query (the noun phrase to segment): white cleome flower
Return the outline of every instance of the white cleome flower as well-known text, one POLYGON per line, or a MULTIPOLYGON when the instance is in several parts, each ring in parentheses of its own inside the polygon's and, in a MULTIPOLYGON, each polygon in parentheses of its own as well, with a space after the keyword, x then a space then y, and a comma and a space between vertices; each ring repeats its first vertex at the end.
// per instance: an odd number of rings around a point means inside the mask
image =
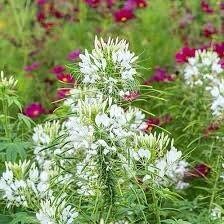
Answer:
POLYGON ((60 198, 56 198, 52 196, 52 197, 46 199, 41 201, 40 206, 41 207, 39 211, 39 212, 36 213, 36 217, 40 223, 41 224, 72 224, 74 220, 78 215, 78 211, 77 213, 76 210, 69 205, 66 205, 66 201, 61 197, 60 198))
POLYGON ((129 51, 129 44, 124 40, 113 40, 110 37, 106 43, 103 39, 98 40, 96 36, 95 41, 95 48, 90 54, 86 49, 85 53, 80 55, 81 62, 79 63, 80 71, 83 76, 82 82, 87 85, 93 85, 107 94, 119 96, 120 90, 124 91, 135 90, 136 86, 135 78, 137 73, 135 67, 135 63, 137 59, 134 53, 129 51), (128 88, 132 87, 132 89, 128 88))
POLYGON ((212 99, 211 107, 212 113, 215 116, 219 116, 223 114, 224 110, 224 80, 222 79, 218 80, 210 87, 207 87, 207 90, 210 92, 212 99))
POLYGON ((194 57, 189 58, 187 63, 184 68, 184 77, 186 84, 192 87, 196 85, 203 85, 204 82, 209 81, 213 82, 214 80, 218 78, 219 74, 223 72, 223 68, 222 70, 220 63, 219 65, 220 59, 216 52, 203 50, 197 50, 194 57))

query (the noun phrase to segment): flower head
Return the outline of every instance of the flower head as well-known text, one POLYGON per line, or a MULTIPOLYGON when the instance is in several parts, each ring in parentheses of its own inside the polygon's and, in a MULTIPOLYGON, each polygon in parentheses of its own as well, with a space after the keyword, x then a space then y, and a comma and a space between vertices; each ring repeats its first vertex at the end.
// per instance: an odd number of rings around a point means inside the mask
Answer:
POLYGON ((134 18, 135 18, 135 16, 133 10, 128 9, 124 8, 120 9, 114 12, 114 18, 116 22, 125 22, 134 18))
POLYGON ((58 65, 57 65, 53 67, 51 71, 53 74, 57 75, 63 73, 65 70, 64 66, 58 65))
POLYGON ((181 49, 179 49, 181 50, 177 52, 175 58, 176 56, 176 62, 179 63, 184 63, 188 61, 188 58, 196 56, 195 55, 195 50, 194 48, 184 47, 181 49))
POLYGON ((74 83, 75 80, 74 80, 73 76, 69 73, 59 73, 56 75, 58 80, 65 83, 71 83, 69 84, 74 83))
POLYGON ((25 71, 30 72, 38 69, 40 65, 38 62, 35 62, 30 65, 25 66, 24 69, 25 71))
POLYGON ((78 49, 73 51, 72 51, 68 54, 67 59, 71 61, 77 60, 78 59, 81 52, 80 49, 78 49))
POLYGON ((24 110, 24 114, 29 117, 35 119, 33 118, 38 118, 40 116, 45 113, 45 109, 43 107, 40 103, 32 103, 28 105, 27 105, 24 110))
POLYGON ((96 37, 95 42, 95 49, 90 54, 86 49, 84 54, 80 54, 81 61, 79 64, 81 73, 83 78, 81 82, 86 85, 93 86, 101 91, 106 94, 113 95, 117 97, 119 96, 121 91, 123 92, 132 91, 136 91, 137 82, 135 79, 137 72, 135 66, 137 58, 134 53, 130 52, 128 48, 129 47, 128 43, 124 40, 119 41, 118 39, 114 40, 109 38, 107 42, 103 40, 98 40, 96 37))

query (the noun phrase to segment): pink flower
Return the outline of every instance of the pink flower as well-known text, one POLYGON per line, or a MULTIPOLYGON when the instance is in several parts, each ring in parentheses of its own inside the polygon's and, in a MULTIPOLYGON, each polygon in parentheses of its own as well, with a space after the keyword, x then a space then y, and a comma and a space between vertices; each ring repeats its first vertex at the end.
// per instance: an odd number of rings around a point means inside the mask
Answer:
POLYGON ((190 24, 191 24, 192 20, 193 22, 194 16, 189 12, 185 14, 180 20, 179 24, 180 28, 184 28, 190 24))
POLYGON ((140 96, 139 92, 135 91, 131 92, 129 92, 125 94, 124 93, 123 99, 126 101, 132 101, 136 99, 140 96))
POLYGON ((68 73, 60 73, 56 75, 58 80, 59 80, 65 83, 70 83, 68 84, 74 83, 74 79, 72 75, 68 73))
POLYGON ((184 47, 177 52, 175 56, 177 64, 178 63, 183 63, 187 62, 189 57, 194 57, 195 55, 195 50, 194 48, 190 48, 186 46, 187 47, 184 47))
POLYGON ((100 0, 85 0, 85 1, 90 7, 94 8, 98 7, 99 3, 100 5, 100 0))
POLYGON ((36 70, 40 67, 40 64, 37 62, 35 62, 30 65, 25 66, 24 69, 25 71, 30 72, 36 70))
POLYGON ((203 131, 205 137, 208 137, 213 133, 220 129, 220 125, 218 123, 214 122, 212 123, 210 123, 207 128, 203 131))
POLYGON ((45 109, 43 107, 40 103, 32 103, 28 105, 24 108, 24 114, 29 117, 33 119, 36 118, 37 118, 43 114, 45 113, 45 109))
POLYGON ((218 54, 220 58, 224 57, 224 42, 220 42, 222 43, 215 43, 213 46, 213 50, 218 54))
POLYGON ((224 2, 221 2, 220 5, 220 10, 224 10, 224 2))
POLYGON ((155 126, 159 126, 160 124, 160 118, 152 117, 151 117, 147 119, 146 122, 147 126, 145 130, 147 132, 153 131, 152 130, 155 126))
POLYGON ((37 20, 39 23, 43 23, 46 18, 45 14, 42 12, 38 12, 36 15, 37 20))
POLYGON ((224 58, 222 58, 221 60, 220 58, 219 64, 220 64, 222 69, 224 69, 224 58))
POLYGON ((64 72, 65 70, 64 66, 60 65, 57 65, 53 67, 51 71, 53 74, 57 75, 64 72))
POLYGON ((212 23, 208 23, 204 25, 203 28, 203 33, 205 37, 209 38, 213 35, 217 33, 217 30, 212 23))
POLYGON ((185 177, 192 178, 205 177, 210 173, 211 169, 208 165, 201 163, 202 164, 197 164, 193 169, 188 171, 185 175, 185 177))
POLYGON ((71 61, 73 61, 79 58, 80 53, 81 53, 80 49, 79 49, 72 51, 68 54, 67 59, 71 61))
POLYGON ((114 12, 114 18, 116 22, 125 22, 131 19, 135 18, 135 16, 132 10, 127 9, 123 8, 124 9, 120 9, 114 12))
POLYGON ((148 85, 154 82, 169 82, 174 81, 174 77, 168 73, 166 69, 158 67, 155 70, 154 74, 147 80, 145 82, 146 85, 148 85))
POLYGON ((126 0, 125 4, 124 5, 124 9, 131 10, 133 10, 137 8, 142 8, 147 7, 147 2, 144 0, 126 0))
POLYGON ((211 8, 209 4, 206 0, 202 0, 201 3, 201 8, 203 12, 208 13, 208 14, 213 13, 213 9, 211 8))
POLYGON ((46 2, 47 4, 47 0, 36 0, 36 4, 41 5, 45 4, 46 2))
POLYGON ((70 93, 70 89, 68 88, 64 88, 62 89, 58 89, 57 91, 57 95, 58 99, 62 99, 67 97, 70 93))

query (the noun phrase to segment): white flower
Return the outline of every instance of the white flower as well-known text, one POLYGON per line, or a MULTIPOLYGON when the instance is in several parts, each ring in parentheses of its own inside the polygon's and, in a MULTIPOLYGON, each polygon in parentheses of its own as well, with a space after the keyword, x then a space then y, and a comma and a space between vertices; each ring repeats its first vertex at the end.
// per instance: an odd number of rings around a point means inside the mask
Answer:
POLYGON ((212 97, 212 102, 211 106, 212 114, 215 116, 220 116, 224 111, 224 80, 222 79, 218 80, 210 87, 207 87, 207 90, 211 92, 210 93, 212 97))
POLYGON ((16 80, 11 76, 8 78, 5 77, 3 71, 1 71, 0 80, 0 88, 1 86, 6 87, 11 89, 15 88, 15 87, 17 84, 17 80, 16 80))
POLYGON ((72 224, 74 220, 78 215, 78 211, 77 213, 74 208, 73 209, 70 205, 66 205, 66 201, 61 197, 56 199, 56 198, 52 196, 52 197, 42 200, 40 205, 41 207, 39 211, 39 212, 36 213, 36 217, 40 223, 41 224, 72 224))
POLYGON ((135 87, 135 77, 137 73, 135 67, 135 62, 137 58, 134 53, 132 53, 128 50, 129 44, 124 40, 113 40, 110 37, 106 43, 103 39, 98 40, 96 36, 95 41, 95 48, 90 54, 86 49, 84 54, 80 54, 81 61, 79 64, 81 73, 83 74, 83 78, 82 82, 87 85, 92 85, 96 86, 105 93, 111 94, 115 93, 118 97, 119 95, 117 90, 121 88, 123 90, 127 91, 130 86, 132 86, 132 91, 135 87))
POLYGON ((196 85, 200 85, 200 86, 207 81, 212 82, 219 77, 219 74, 223 72, 223 70, 219 62, 220 62, 220 58, 219 58, 217 53, 212 51, 200 50, 195 51, 195 56, 188 59, 188 63, 185 65, 184 70, 184 77, 186 84, 191 86, 192 87, 196 85))

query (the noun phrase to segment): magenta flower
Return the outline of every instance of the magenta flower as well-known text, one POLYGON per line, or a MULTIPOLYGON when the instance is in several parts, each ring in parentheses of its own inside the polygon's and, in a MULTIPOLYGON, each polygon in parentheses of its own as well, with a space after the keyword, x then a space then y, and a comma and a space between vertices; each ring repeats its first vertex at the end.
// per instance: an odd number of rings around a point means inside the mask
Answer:
POLYGON ((59 99, 63 99, 67 97, 70 93, 70 89, 68 88, 64 88, 62 89, 58 89, 57 92, 57 98, 59 99))
POLYGON ((42 12, 38 12, 36 15, 37 20, 39 23, 43 23, 46 18, 45 14, 42 12))
POLYGON ((137 8, 142 8, 147 7, 147 2, 144 0, 126 0, 125 5, 124 3, 124 8, 128 10, 135 10, 137 8))
POLYGON ((116 22, 125 22, 131 19, 135 18, 135 16, 132 10, 127 9, 123 8, 124 9, 120 9, 114 12, 114 18, 116 22))
POLYGON ((78 59, 81 52, 80 49, 78 49, 73 51, 72 51, 68 54, 67 59, 71 61, 77 60, 78 59))
POLYGON ((183 63, 187 62, 188 58, 190 57, 194 57, 195 55, 195 50, 194 48, 190 48, 186 46, 187 47, 184 47, 177 52, 175 56, 177 64, 178 63, 183 63))
POLYGON ((52 73, 56 75, 63 73, 65 70, 64 66, 60 65, 55 65, 57 66, 54 66, 51 70, 52 73))
POLYGON ((43 107, 40 103, 32 103, 28 105, 24 108, 24 114, 29 117, 33 119, 36 118, 37 118, 43 114, 45 113, 45 109, 43 107))
POLYGON ((47 0, 36 0, 36 4, 41 5, 45 4, 46 2, 47 4, 47 0))
POLYGON ((217 30, 212 23, 208 23, 204 25, 203 28, 203 33, 205 37, 209 38, 213 35, 217 33, 217 30))
POLYGON ((24 69, 25 71, 30 72, 36 70, 40 67, 40 64, 37 62, 35 62, 30 65, 25 66, 24 69))
POLYGON ((206 0, 202 0, 201 3, 201 7, 202 11, 209 14, 213 13, 213 10, 209 4, 206 0))
POLYGON ((123 98, 125 101, 132 101, 136 99, 140 96, 139 92, 135 91, 131 92, 130 92, 124 95, 123 98))
POLYGON ((224 68, 224 58, 222 58, 223 59, 220 59, 219 63, 221 66, 223 70, 224 68))
POLYGON ((72 75, 68 73, 60 73, 56 75, 58 80, 59 80, 65 83, 70 83, 68 84, 74 83, 74 79, 72 75))
POLYGON ((188 171, 187 173, 186 171, 185 177, 192 178, 196 178, 205 177, 210 173, 211 169, 208 165, 201 163, 199 164, 197 164, 193 169, 188 171))
POLYGON ((213 46, 213 50, 218 54, 220 58, 223 58, 224 56, 224 42, 220 42, 222 43, 215 43, 213 46))
POLYGON ((174 81, 174 77, 168 73, 166 69, 158 67, 155 70, 154 74, 147 80, 146 80, 144 84, 148 85, 154 82, 169 82, 174 81))
POLYGON ((85 0, 85 1, 90 7, 94 8, 98 7, 99 3, 100 5, 100 0, 85 0))

